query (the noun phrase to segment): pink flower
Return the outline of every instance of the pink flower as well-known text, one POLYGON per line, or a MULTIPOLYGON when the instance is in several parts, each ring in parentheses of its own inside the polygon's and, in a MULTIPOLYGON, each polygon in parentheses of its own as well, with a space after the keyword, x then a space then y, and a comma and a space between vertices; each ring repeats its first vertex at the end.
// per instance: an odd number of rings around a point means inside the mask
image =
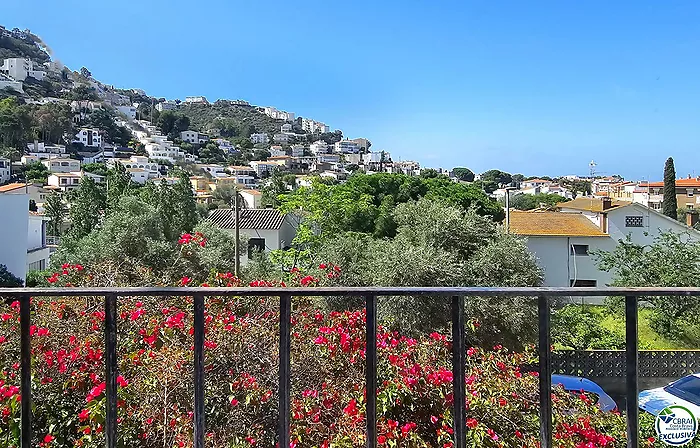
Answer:
POLYGON ((116 380, 119 387, 127 387, 129 383, 125 380, 123 376, 119 375, 116 380))
POLYGON ((44 443, 51 443, 54 439, 55 441, 55 437, 49 434, 47 434, 44 438, 44 443))

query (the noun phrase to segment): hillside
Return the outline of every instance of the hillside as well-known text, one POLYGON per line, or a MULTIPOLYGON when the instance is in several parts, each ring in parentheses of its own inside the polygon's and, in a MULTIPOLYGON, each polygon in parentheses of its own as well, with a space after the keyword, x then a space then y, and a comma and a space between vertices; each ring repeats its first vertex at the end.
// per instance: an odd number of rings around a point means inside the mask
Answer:
POLYGON ((202 132, 207 132, 215 135, 219 133, 225 136, 232 137, 242 135, 249 135, 253 133, 265 133, 272 134, 280 132, 280 127, 286 122, 282 120, 275 120, 260 112, 253 106, 241 106, 225 100, 219 100, 212 104, 192 103, 182 103, 177 111, 190 118, 191 127, 202 132))
POLYGON ((8 30, 0 25, 0 59, 13 58, 29 58, 36 62, 42 63, 50 61, 50 56, 45 49, 40 38, 32 33, 28 30, 22 31, 18 29, 8 30))

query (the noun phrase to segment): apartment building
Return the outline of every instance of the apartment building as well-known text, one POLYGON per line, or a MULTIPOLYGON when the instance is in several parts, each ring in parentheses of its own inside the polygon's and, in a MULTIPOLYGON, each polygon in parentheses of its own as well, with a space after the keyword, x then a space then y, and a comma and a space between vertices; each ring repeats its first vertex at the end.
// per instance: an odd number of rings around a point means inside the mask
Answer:
POLYGON ((265 133, 253 133, 255 134, 251 134, 250 139, 253 144, 265 144, 269 143, 269 138, 267 134, 265 133))
POLYGON ((40 66, 32 61, 28 58, 8 58, 3 61, 3 65, 0 68, 1 71, 12 78, 16 81, 24 82, 29 76, 40 81, 44 79, 46 75, 46 71, 39 70, 40 66))

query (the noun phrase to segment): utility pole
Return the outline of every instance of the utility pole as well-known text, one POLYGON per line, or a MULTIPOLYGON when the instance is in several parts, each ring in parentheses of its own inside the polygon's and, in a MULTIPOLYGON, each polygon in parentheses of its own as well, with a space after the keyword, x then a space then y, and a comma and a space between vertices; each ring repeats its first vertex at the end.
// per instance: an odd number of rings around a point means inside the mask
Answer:
POLYGON ((233 210, 234 214, 235 236, 235 240, 234 244, 235 250, 235 256, 234 275, 239 279, 240 271, 240 249, 239 238, 240 216, 240 207, 238 190, 236 187, 234 195, 234 208, 233 210))

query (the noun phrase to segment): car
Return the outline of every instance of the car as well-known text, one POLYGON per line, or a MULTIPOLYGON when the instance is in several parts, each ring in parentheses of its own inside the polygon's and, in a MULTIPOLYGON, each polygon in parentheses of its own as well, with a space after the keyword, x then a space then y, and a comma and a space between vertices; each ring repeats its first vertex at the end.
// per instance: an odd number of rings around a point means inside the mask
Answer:
POLYGON ((700 373, 693 373, 668 384, 667 386, 643 391, 639 393, 639 408, 655 416, 656 416, 666 407, 672 405, 680 405, 684 406, 695 415, 700 415, 700 373))
POLYGON ((598 397, 597 405, 603 412, 609 412, 617 410, 617 404, 598 384, 588 379, 574 376, 554 374, 556 375, 552 375, 552 385, 560 385, 566 390, 570 392, 581 392, 581 391, 592 394, 598 397))

